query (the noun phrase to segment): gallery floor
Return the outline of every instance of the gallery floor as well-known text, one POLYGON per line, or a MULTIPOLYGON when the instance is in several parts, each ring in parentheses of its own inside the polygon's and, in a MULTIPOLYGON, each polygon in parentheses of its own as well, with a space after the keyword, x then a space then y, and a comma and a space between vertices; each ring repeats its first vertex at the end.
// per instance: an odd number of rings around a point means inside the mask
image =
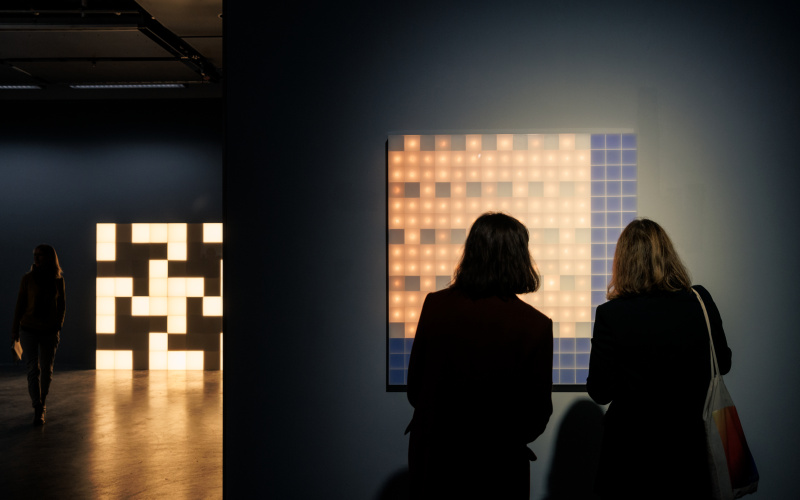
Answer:
POLYGON ((40 427, 32 426, 33 411, 28 395, 24 367, 7 365, 0 367, 0 497, 6 499, 123 498, 222 499, 222 372, 218 371, 121 371, 59 370, 58 364, 47 402, 47 423, 40 427))

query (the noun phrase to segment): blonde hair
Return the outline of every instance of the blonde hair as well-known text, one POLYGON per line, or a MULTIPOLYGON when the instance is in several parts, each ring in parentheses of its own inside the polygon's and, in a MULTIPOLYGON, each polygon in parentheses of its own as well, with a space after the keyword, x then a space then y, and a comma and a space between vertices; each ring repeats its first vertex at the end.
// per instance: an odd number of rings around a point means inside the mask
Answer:
POLYGON ((612 268, 612 277, 607 289, 608 300, 621 297, 627 297, 649 293, 655 291, 669 291, 690 290, 691 280, 688 272, 677 253, 669 237, 662 227, 647 218, 633 220, 622 232, 617 243, 612 268))

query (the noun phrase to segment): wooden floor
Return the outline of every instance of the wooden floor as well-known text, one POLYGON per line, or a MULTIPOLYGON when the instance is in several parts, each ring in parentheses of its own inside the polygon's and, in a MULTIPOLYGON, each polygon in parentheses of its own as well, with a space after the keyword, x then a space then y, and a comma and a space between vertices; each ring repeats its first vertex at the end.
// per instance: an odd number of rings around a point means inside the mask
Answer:
POLYGON ((32 426, 33 411, 27 392, 27 382, 24 367, 0 366, 0 496, 4 499, 68 499, 123 498, 216 499, 222 497, 222 371, 202 372, 59 370, 57 365, 47 402, 47 423, 41 427, 32 426))

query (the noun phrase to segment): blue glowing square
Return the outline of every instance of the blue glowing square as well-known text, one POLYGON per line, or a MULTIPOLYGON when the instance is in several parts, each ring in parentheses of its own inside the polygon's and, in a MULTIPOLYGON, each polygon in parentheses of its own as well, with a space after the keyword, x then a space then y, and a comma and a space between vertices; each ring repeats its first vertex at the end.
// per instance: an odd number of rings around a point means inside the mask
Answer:
POLYGON ((559 353, 560 361, 560 369, 571 368, 575 368, 575 353, 559 353))
POLYGON ((606 174, 604 166, 600 165, 591 166, 591 180, 596 181, 600 181, 605 180, 605 176, 606 174))
POLYGON ((606 256, 606 244, 591 244, 591 259, 604 259, 606 256))
POLYGON ((576 353, 589 353, 591 349, 591 338, 577 338, 576 341, 576 353))
POLYGON ((404 244, 404 229, 389 229, 388 234, 388 244, 404 244))
POLYGON ((435 229, 420 229, 420 244, 435 244, 435 229))
POLYGON ((606 222, 608 227, 621 227, 621 212, 608 212, 606 215, 606 222))
POLYGON ((553 357, 553 367, 554 369, 558 369, 560 366, 559 362, 560 358, 559 359, 559 354, 554 352, 553 357))
POLYGON ((635 134, 622 134, 622 149, 637 149, 637 139, 635 134))
POLYGON ((621 197, 610 197, 606 199, 606 208, 608 212, 617 211, 621 211, 621 197))
POLYGON ((616 181, 621 180, 621 167, 617 165, 615 166, 609 166, 605 168, 607 168, 606 175, 606 180, 612 181, 616 181))
POLYGON ((591 310, 591 318, 592 322, 594 322, 596 317, 596 311, 597 307, 596 306, 601 304, 594 304, 591 310))
POLYGON ((412 338, 408 338, 404 339, 404 351, 406 354, 410 354, 412 350, 414 339, 412 338))
POLYGON ((560 350, 561 353, 575 353, 575 338, 559 338, 560 350))
POLYGON ((623 212, 622 215, 622 222, 623 226, 627 226, 631 222, 636 219, 636 212, 623 212))
POLYGON ((603 212, 591 212, 591 223, 592 227, 606 227, 606 214, 603 212))
POLYGON ((606 239, 605 238, 605 229, 599 228, 593 228, 591 231, 591 239, 592 243, 605 243, 606 239))
POLYGON ((553 372, 552 379, 552 383, 554 384, 558 384, 560 383, 560 379, 559 374, 560 374, 560 370, 554 369, 553 372))
POLYGON ((621 165, 621 151, 617 150, 607 150, 606 153, 606 165, 621 165))
POLYGON ((621 149, 621 134, 606 134, 606 149, 621 149))
POLYGON ((591 181, 591 196, 600 196, 605 195, 606 182, 602 181, 591 181))
POLYGON ((466 197, 481 197, 481 188, 482 182, 466 182, 466 197))
POLYGON ((389 355, 396 354, 404 354, 405 352, 404 347, 405 339, 401 338, 389 338, 389 355))
POLYGON ((606 274, 610 276, 611 275, 613 274, 613 260, 611 259, 609 259, 605 262, 607 263, 606 268, 606 274))
POLYGON ((592 291, 591 294, 591 301, 592 305, 599 305, 605 302, 606 302, 606 296, 605 298, 606 292, 604 291, 592 291))
POLYGON ((589 361, 590 355, 587 353, 580 353, 576 355, 576 368, 581 369, 589 369, 589 361))
POLYGON ((614 244, 607 244, 606 247, 606 251, 609 258, 613 258, 615 254, 616 246, 615 242, 614 244))
POLYGON ((637 168, 638 167, 634 166, 627 165, 622 167, 622 180, 637 180, 637 168))
POLYGON ((405 355, 401 353, 402 354, 389 354, 389 369, 402 369, 406 367, 404 362, 405 358, 405 355))
POLYGON ((560 384, 576 384, 575 370, 573 369, 561 369, 560 372, 560 384))
POLYGON ((513 193, 512 188, 512 182, 497 182, 497 197, 511 197, 513 193))
POLYGON ((609 196, 619 196, 622 190, 622 186, 620 181, 606 181, 606 194, 609 196))
POLYGON ((622 211, 637 211, 637 197, 623 197, 622 200, 622 211))
POLYGON ((594 291, 606 291, 608 281, 605 275, 600 274, 598 275, 591 275, 591 289, 594 291))
POLYGON ((622 194, 628 196, 635 196, 637 193, 637 181, 622 181, 622 194))
POLYGON ((575 370, 575 383, 585 385, 588 378, 588 369, 579 369, 575 370))
POLYGON ((406 182, 404 188, 405 198, 420 198, 420 182, 406 182))
POLYGON ((448 182, 435 182, 435 194, 436 198, 449 198, 451 195, 451 184, 448 182))
POLYGON ((406 378, 407 370, 399 369, 389 369, 389 385, 406 385, 406 378))
POLYGON ((608 228, 606 231, 607 242, 616 242, 618 239, 621 233, 622 229, 620 228, 608 228))
POLYGON ((605 149, 605 135, 601 134, 591 134, 591 149, 605 149))
POLYGON ((605 151, 601 150, 591 150, 591 165, 605 165, 605 151))
POLYGON ((591 197, 591 211, 602 211, 606 210, 606 199, 603 197, 591 197))
POLYGON ((602 275, 606 274, 606 268, 605 264, 606 260, 602 259, 598 260, 592 260, 591 271, 592 269, 592 274, 602 275))
POLYGON ((636 165, 637 161, 637 150, 624 150, 620 153, 622 153, 622 165, 636 165))

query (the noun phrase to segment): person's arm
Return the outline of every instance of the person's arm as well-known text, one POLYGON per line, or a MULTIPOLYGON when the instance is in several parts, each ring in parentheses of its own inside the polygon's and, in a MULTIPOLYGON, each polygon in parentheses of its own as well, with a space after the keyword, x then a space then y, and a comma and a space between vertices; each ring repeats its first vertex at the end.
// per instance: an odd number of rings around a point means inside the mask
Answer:
POLYGON ((407 380, 407 397, 410 404, 416 408, 419 402, 422 390, 421 385, 424 378, 424 341, 428 316, 429 300, 430 295, 427 295, 421 311, 409 361, 407 380))
POLYGON ((616 371, 618 364, 616 359, 617 351, 613 333, 608 326, 605 316, 604 309, 601 305, 597 308, 593 333, 589 371, 587 382, 587 390, 590 397, 598 404, 609 404, 614 398, 618 379, 616 371))
POLYGON ((57 301, 58 327, 59 332, 62 329, 64 321, 65 315, 65 281, 63 277, 57 280, 57 288, 58 292, 57 301))
POLYGON ((526 375, 529 381, 529 393, 526 397, 525 413, 527 422, 525 440, 528 443, 532 442, 543 433, 553 412, 552 397, 553 359, 553 322, 548 318, 546 328, 546 333, 539 336, 539 340, 526 363, 526 375))
POLYGON ((24 275, 21 281, 15 308, 12 330, 12 339, 15 341, 19 339, 20 321, 27 307, 27 275, 24 275))
POLYGON ((722 325, 722 321, 720 313, 709 292, 703 287, 699 285, 693 286, 701 295, 709 317, 713 342, 721 374, 726 374, 730 371, 732 364, 732 350, 728 347, 726 336, 722 325))

